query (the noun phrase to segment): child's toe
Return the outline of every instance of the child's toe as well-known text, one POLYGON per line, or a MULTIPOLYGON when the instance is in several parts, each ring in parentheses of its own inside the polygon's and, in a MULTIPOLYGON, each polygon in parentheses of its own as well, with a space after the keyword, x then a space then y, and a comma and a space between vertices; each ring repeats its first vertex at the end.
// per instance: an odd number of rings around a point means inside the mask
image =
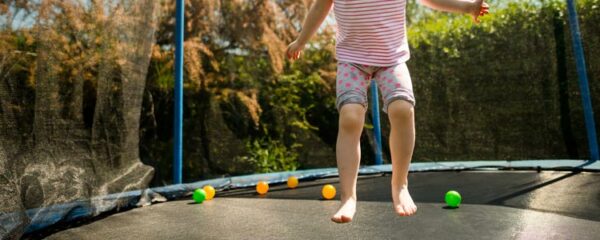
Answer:
POLYGON ((395 209, 398 215, 402 216, 406 216, 406 212, 404 210, 401 206, 397 206, 395 209))

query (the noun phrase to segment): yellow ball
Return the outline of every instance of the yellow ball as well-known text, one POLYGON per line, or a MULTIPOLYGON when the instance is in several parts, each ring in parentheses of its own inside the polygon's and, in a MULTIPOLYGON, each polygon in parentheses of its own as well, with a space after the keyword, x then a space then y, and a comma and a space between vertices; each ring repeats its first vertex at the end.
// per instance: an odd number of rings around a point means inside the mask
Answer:
POLYGON ((334 198, 336 194, 336 190, 334 186, 330 184, 326 184, 328 185, 323 186, 322 191, 322 196, 326 199, 332 199, 334 198))
POLYGON ((210 185, 207 185, 203 187, 203 189, 206 193, 206 200, 210 200, 214 198, 216 192, 214 188, 210 185))
POLYGON ((268 192, 269 186, 267 182, 261 181, 256 185, 256 191, 260 194, 266 194, 268 192))
POLYGON ((294 176, 290 176, 289 178, 288 176, 287 184, 289 188, 296 188, 298 185, 298 179, 294 176))

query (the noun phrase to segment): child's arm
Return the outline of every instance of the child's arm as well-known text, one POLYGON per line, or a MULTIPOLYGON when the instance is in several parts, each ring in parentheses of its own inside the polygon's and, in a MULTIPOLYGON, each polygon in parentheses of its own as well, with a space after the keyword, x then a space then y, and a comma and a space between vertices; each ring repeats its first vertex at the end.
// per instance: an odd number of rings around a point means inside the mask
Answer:
POLYGON ((325 19, 329 12, 333 3, 333 0, 317 0, 313 5, 310 10, 304 22, 303 27, 300 34, 298 38, 288 46, 287 53, 287 57, 291 59, 298 59, 301 52, 308 40, 313 36, 320 26, 325 19))
POLYGON ((482 0, 420 0, 422 4, 434 9, 448 12, 459 13, 466 13, 470 14, 475 22, 479 22, 478 17, 488 13, 489 6, 482 0))

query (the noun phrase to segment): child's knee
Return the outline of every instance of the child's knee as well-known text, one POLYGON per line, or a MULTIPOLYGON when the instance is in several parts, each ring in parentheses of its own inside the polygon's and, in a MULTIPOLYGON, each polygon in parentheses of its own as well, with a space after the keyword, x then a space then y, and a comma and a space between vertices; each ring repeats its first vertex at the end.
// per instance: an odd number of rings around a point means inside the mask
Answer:
POLYGON ((357 104, 344 104, 340 110, 340 116, 339 125, 341 130, 353 130, 362 129, 364 122, 365 114, 366 110, 363 105, 357 104))
POLYGON ((398 99, 390 103, 388 107, 387 112, 391 120, 398 119, 403 119, 412 118, 414 115, 414 108, 413 104, 407 101, 398 99))

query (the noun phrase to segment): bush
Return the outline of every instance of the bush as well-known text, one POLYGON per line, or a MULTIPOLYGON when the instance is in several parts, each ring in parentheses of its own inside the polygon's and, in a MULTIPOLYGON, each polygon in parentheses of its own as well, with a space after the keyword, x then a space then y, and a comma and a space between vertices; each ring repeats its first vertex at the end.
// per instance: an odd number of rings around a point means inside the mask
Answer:
MULTIPOLYGON (((437 160, 579 158, 587 155, 578 88, 567 23, 564 1, 509 2, 505 7, 498 9, 492 8, 491 14, 483 18, 482 24, 472 24, 467 16, 427 15, 410 27, 409 37, 413 59, 408 63, 413 75, 417 100, 417 146, 415 152, 415 160, 437 160)), ((598 2, 598 0, 578 1, 581 24, 587 53, 591 86, 595 101, 599 98, 598 60, 594 57, 598 51, 598 2)))

